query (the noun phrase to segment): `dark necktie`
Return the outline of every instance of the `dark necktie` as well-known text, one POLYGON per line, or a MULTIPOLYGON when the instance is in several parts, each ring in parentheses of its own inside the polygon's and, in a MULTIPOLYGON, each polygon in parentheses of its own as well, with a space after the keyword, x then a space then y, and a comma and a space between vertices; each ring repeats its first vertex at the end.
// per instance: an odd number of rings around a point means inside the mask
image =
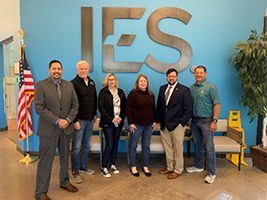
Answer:
POLYGON ((169 86, 169 87, 166 93, 165 94, 165 102, 167 103, 168 98, 170 94, 170 91, 172 87, 173 86, 169 86))
POLYGON ((62 95, 61 86, 59 82, 57 82, 57 91, 60 98, 62 97, 62 95))

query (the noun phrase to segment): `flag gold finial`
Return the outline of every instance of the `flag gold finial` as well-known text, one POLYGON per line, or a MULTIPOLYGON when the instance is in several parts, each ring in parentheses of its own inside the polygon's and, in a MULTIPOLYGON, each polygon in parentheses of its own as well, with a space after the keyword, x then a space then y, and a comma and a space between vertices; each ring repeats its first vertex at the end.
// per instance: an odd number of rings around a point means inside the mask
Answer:
POLYGON ((21 28, 18 32, 18 35, 20 38, 22 45, 24 45, 24 35, 25 35, 23 30, 21 28))
POLYGON ((24 42, 24 36, 25 34, 23 30, 21 29, 18 31, 18 35, 20 38, 21 43, 20 48, 20 58, 22 58, 22 55, 24 47, 25 47, 24 42))

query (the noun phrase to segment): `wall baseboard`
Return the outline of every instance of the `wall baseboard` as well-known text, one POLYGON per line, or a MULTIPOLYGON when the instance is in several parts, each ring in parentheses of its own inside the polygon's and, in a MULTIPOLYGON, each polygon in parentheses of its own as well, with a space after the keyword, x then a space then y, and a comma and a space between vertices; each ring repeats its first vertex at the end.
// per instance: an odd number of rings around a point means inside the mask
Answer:
MULTIPOLYGON (((17 146, 17 148, 16 148, 18 152, 22 154, 24 156, 26 156, 27 152, 25 151, 24 151, 17 146)), ((38 156, 39 154, 39 152, 35 151, 30 151, 29 154, 33 156, 38 156)))
POLYGON ((8 130, 7 127, 2 127, 1 129, 0 127, 0 131, 7 131, 8 130))

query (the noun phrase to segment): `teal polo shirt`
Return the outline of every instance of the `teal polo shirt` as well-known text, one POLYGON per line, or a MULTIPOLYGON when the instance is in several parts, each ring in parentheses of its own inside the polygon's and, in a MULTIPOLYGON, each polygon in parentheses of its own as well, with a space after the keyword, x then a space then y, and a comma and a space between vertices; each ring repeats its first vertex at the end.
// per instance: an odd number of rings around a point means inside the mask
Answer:
POLYGON ((200 84, 196 84, 191 85, 190 90, 191 90, 191 94, 193 98, 193 115, 199 117, 213 117, 213 115, 214 105, 220 103, 219 91, 215 85, 205 80, 200 84))

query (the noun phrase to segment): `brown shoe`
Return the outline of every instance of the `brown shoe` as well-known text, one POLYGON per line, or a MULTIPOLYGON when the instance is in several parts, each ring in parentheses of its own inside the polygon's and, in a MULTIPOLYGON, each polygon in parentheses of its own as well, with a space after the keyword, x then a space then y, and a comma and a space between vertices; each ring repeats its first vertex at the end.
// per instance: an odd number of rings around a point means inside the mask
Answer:
POLYGON ((34 199, 39 200, 51 200, 46 194, 40 197, 37 197, 34 199))
POLYGON ((173 172, 171 171, 166 168, 165 169, 159 170, 159 174, 169 174, 173 172))
POLYGON ((70 184, 66 187, 61 187, 60 185, 60 188, 67 190, 69 192, 75 193, 78 192, 78 188, 76 187, 71 184, 70 184))
POLYGON ((180 175, 178 173, 174 172, 173 172, 166 177, 169 179, 174 179, 178 177, 180 175))

